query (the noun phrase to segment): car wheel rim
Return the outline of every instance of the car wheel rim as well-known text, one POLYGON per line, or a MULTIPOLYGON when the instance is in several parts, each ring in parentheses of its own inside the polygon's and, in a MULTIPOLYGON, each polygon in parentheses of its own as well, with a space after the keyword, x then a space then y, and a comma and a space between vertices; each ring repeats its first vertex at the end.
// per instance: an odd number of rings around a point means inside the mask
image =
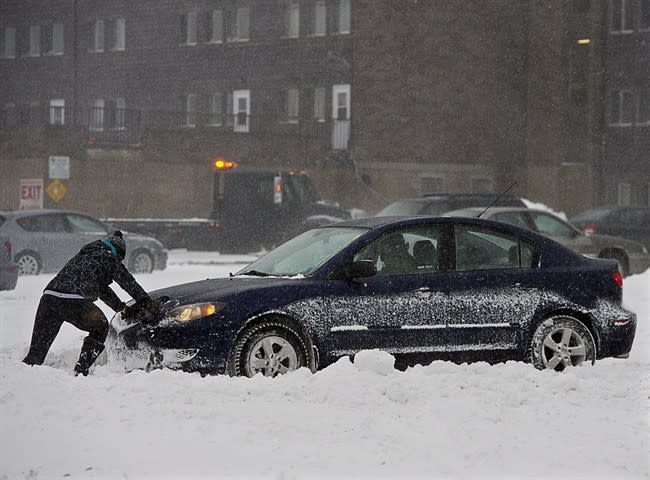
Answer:
POLYGON ((560 371, 568 367, 580 365, 585 361, 587 353, 586 347, 581 335, 571 328, 564 327, 553 330, 546 337, 543 344, 543 362, 545 368, 560 371))
POLYGON ((143 253, 139 254, 135 257, 133 262, 134 266, 133 270, 137 273, 148 273, 152 271, 152 261, 149 255, 143 253))
POLYGON ((250 377, 260 372, 265 376, 273 377, 279 374, 283 374, 298 369, 298 356, 294 347, 284 338, 277 336, 268 336, 261 339, 254 344, 250 352, 247 364, 250 377))
POLYGON ((33 275, 37 274, 38 270, 38 263, 34 257, 30 256, 21 256, 18 261, 19 275, 33 275))

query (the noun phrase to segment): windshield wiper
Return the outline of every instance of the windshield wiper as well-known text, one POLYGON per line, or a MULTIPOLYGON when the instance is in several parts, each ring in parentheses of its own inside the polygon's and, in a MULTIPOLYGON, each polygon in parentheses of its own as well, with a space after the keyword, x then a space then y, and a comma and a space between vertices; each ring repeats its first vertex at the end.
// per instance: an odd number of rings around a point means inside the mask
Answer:
POLYGON ((270 274, 256 270, 251 270, 249 271, 243 272, 237 275, 247 275, 265 277, 270 275, 270 274))

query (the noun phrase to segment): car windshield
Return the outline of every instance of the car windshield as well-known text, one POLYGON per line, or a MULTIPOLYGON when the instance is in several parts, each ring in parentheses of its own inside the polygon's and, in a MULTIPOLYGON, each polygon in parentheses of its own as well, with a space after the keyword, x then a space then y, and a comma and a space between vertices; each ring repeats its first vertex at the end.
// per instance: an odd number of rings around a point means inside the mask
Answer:
POLYGON ((314 272, 325 263, 368 230, 361 228, 327 227, 307 231, 274 249, 261 258, 239 271, 236 275, 277 276, 285 276, 308 275, 314 272))
POLYGON ((422 209, 423 205, 421 201, 399 201, 401 202, 396 202, 389 205, 377 213, 376 216, 389 216, 412 215, 416 215, 420 213, 422 209))

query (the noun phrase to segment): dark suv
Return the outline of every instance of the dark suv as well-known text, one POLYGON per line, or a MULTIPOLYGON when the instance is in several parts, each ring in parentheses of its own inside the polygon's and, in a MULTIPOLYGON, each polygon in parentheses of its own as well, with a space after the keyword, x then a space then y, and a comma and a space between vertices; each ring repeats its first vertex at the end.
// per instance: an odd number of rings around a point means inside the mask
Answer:
POLYGON ((520 197, 509 195, 487 194, 433 194, 422 197, 400 200, 390 204, 380 211, 375 216, 429 215, 434 216, 442 215, 449 211, 472 207, 502 206, 525 207, 527 206, 520 197))
POLYGON ((618 236, 634 240, 645 245, 650 251, 650 208, 638 206, 603 206, 575 215, 570 221, 577 227, 581 229, 586 233, 594 233, 618 236))

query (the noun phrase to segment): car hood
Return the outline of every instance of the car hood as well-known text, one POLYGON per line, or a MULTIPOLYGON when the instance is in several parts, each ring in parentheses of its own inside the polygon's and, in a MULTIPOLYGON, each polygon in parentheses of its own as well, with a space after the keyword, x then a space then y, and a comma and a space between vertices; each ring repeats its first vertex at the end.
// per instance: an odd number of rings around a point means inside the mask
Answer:
POLYGON ((240 294, 244 292, 262 289, 283 287, 289 285, 294 285, 298 282, 305 280, 305 277, 268 277, 234 276, 235 277, 208 279, 169 287, 150 292, 151 298, 169 297, 170 300, 175 300, 182 304, 197 302, 205 302, 226 299, 234 294, 240 294))

